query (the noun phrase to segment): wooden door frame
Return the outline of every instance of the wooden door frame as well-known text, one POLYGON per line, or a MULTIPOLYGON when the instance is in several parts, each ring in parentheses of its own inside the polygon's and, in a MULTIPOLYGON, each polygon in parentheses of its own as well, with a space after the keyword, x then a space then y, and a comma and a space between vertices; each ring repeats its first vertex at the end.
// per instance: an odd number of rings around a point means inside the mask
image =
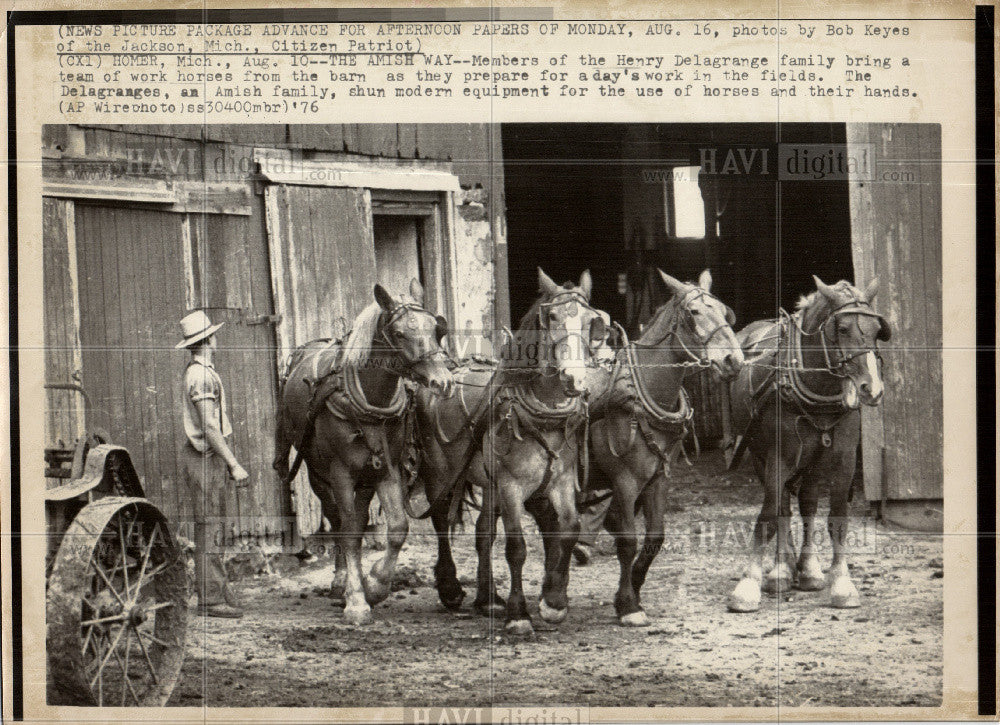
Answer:
MULTIPOLYGON (((370 220, 377 214, 394 214, 425 217, 424 240, 430 240, 434 286, 427 306, 453 322, 460 307, 455 281, 457 273, 456 226, 456 197, 461 188, 450 163, 424 160, 364 159, 354 158, 301 159, 289 149, 255 148, 252 156, 260 166, 260 173, 272 186, 300 186, 354 188, 364 191, 370 220)), ((282 239, 282 231, 278 225, 278 209, 273 208, 272 194, 268 194, 267 215, 268 235, 272 244, 282 239)), ((272 278, 277 251, 271 250, 272 278)), ((279 370, 283 361, 279 339, 279 370)), ((427 279, 427 267, 425 262, 424 274, 427 279)))

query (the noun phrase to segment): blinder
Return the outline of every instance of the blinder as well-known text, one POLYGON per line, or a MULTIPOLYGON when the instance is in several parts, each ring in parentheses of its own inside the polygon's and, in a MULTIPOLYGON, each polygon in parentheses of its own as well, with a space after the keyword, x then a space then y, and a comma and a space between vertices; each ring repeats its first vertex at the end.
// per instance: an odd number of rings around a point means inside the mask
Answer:
POLYGON ((602 317, 598 316, 593 319, 590 324, 589 338, 591 347, 596 347, 605 341, 608 332, 606 322, 602 317))
POLYGON ((445 317, 441 315, 435 315, 435 336, 438 343, 440 344, 443 338, 447 335, 448 331, 447 321, 445 317))
POLYGON ((724 309, 724 318, 727 324, 731 326, 736 323, 736 317, 734 312, 732 308, 727 305, 723 305, 724 309))

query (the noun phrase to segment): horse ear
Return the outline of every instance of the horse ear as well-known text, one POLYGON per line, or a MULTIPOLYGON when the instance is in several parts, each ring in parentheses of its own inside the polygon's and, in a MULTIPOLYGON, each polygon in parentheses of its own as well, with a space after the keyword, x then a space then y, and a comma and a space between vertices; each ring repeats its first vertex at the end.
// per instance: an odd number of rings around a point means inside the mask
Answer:
POLYGON ((423 306, 424 302, 424 289, 417 278, 412 278, 409 287, 409 292, 411 297, 418 305, 423 306))
POLYGON ((379 284, 375 284, 373 292, 376 300, 382 309, 388 312, 392 310, 396 306, 395 302, 389 293, 379 284))
POLYGON ((876 276, 866 287, 864 293, 864 297, 867 302, 871 303, 875 297, 878 291, 878 279, 876 276))
POLYGON ((578 285, 583 293, 585 298, 589 301, 591 296, 592 286, 592 278, 589 269, 586 269, 581 275, 580 280, 578 285))
POLYGON ((817 276, 813 274, 813 278, 817 288, 823 295, 823 296, 832 301, 836 301, 836 293, 830 286, 826 284, 817 276))
POLYGON ((553 296, 558 294, 560 287, 538 266, 539 291, 548 296, 553 296))
POLYGON ((663 282, 670 291, 675 294, 683 294, 687 288, 682 282, 662 271, 661 269, 657 268, 663 282))
POLYGON ((712 277, 709 269, 705 269, 701 274, 698 281, 699 287, 705 291, 710 291, 712 283, 712 277))

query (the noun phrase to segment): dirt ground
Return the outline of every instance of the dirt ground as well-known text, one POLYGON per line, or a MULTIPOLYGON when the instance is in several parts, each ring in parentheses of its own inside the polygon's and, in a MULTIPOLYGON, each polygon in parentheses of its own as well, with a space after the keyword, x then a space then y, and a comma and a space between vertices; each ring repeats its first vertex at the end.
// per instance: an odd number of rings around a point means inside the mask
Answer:
MULTIPOLYGON (((569 617, 558 626, 546 625, 536 614, 541 572, 540 539, 531 535, 524 581, 537 632, 532 639, 512 639, 503 634, 503 622, 473 615, 475 564, 471 524, 456 535, 455 558, 467 596, 461 612, 449 613, 440 605, 432 584, 435 547, 427 522, 415 522, 401 556, 394 596, 375 609, 376 623, 361 629, 345 624, 340 606, 327 595, 334 564, 327 558, 284 574, 256 577, 239 584, 247 614, 241 621, 191 617, 186 665, 170 704, 188 706, 365 706, 388 705, 485 706, 492 704, 596 706, 714 706, 939 705, 942 691, 942 537, 889 530, 867 517, 863 502, 856 502, 851 525, 858 534, 851 572, 863 599, 859 610, 830 609, 826 592, 765 595, 759 613, 727 613, 725 600, 746 563, 745 545, 763 493, 746 470, 725 474, 720 456, 708 454, 693 467, 677 465, 667 522, 668 538, 643 588, 643 603, 653 623, 645 629, 619 627, 611 604, 619 573, 613 543, 604 533, 591 565, 571 570, 569 617)), ((505 596, 508 581, 501 534, 493 554, 501 595, 505 596)), ((381 552, 365 550, 366 569, 381 552)))

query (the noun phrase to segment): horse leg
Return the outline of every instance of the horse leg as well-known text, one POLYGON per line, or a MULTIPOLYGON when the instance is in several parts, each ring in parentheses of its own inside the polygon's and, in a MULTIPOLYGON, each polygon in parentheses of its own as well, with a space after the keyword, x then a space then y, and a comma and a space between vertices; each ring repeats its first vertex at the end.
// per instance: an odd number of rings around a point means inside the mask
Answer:
POLYGON ((616 551, 620 569, 619 585, 614 600, 615 611, 620 623, 625 626, 643 626, 643 620, 648 621, 637 601, 636 592, 632 579, 632 572, 638 548, 638 537, 635 524, 635 503, 638 496, 638 485, 633 475, 625 469, 613 476, 613 514, 609 519, 616 544, 616 551))
POLYGON ((580 521, 576 506, 576 468, 563 472, 557 480, 553 482, 546 511, 549 531, 546 541, 545 575, 539 605, 540 615, 546 622, 559 623, 565 619, 568 609, 568 587, 570 563, 580 528, 580 521))
POLYGON ((391 592, 392 578, 398 556, 408 534, 408 522, 403 502, 403 493, 400 477, 395 467, 390 467, 388 473, 376 486, 383 514, 387 523, 387 543, 385 554, 372 566, 369 576, 364 579, 367 602, 372 605, 378 604, 388 598, 391 592))
POLYGON ((797 588, 804 591, 815 591, 822 590, 826 584, 822 568, 815 550, 817 544, 816 539, 819 533, 817 512, 819 497, 819 488, 811 476, 802 481, 798 496, 800 515, 803 521, 803 544, 796 568, 797 579, 796 584, 797 588))
POLYGON ((777 537, 775 556, 775 564, 765 578, 763 588, 770 593, 783 593, 791 589, 793 581, 793 574, 790 562, 794 561, 795 555, 791 545, 790 529, 791 513, 791 494, 787 487, 782 484, 778 497, 777 528, 777 537))
MULTIPOLYGON (((853 459, 845 471, 840 471, 840 475, 831 483, 830 502, 830 511, 828 521, 828 528, 832 543, 833 558, 829 572, 830 586, 830 603, 835 608, 855 608, 860 606, 860 596, 850 577, 846 549, 846 542, 848 530, 849 504, 849 494, 855 465, 853 459)), ((855 456, 853 448, 848 455, 855 456)))
POLYGON ((335 599, 344 596, 346 585, 346 561, 340 535, 340 519, 335 499, 334 487, 331 481, 318 472, 310 465, 308 471, 310 486, 320 502, 321 514, 330 524, 329 540, 334 550, 334 575, 330 589, 330 595, 335 599))
POLYGON ((522 571, 526 556, 526 545, 522 525, 522 518, 524 511, 522 492, 516 481, 510 479, 504 471, 498 477, 501 513, 505 530, 505 552, 510 575, 510 590, 506 607, 506 621, 505 628, 508 633, 522 635, 532 634, 533 630, 523 591, 522 571))
POLYGON ((642 545, 632 571, 632 582, 636 603, 640 608, 638 614, 643 615, 628 623, 634 626, 645 626, 649 621, 641 607, 641 589, 653 561, 662 547, 664 540, 664 516, 667 498, 667 479, 662 473, 658 473, 655 480, 648 485, 641 495, 641 505, 643 510, 646 530, 642 545))
POLYGON ((495 499, 497 494, 491 483, 487 482, 483 488, 482 509, 476 521, 476 547, 478 563, 477 576, 477 595, 473 605, 475 611, 479 614, 485 616, 499 615, 506 603, 496 592, 492 566, 492 550, 497 531, 497 523, 499 515, 495 499))
MULTIPOLYGON (((437 541, 437 561, 434 568, 435 584, 440 600, 445 607, 450 610, 457 610, 466 596, 457 578, 457 572, 450 545, 450 536, 448 516, 448 510, 444 507, 438 507, 431 515, 431 520, 435 530, 437 541)), ((454 495, 461 495, 460 491, 454 495)))
POLYGON ((324 503, 324 510, 337 510, 339 520, 330 522, 338 532, 338 551, 342 551, 344 556, 345 618, 351 624, 362 625, 371 623, 372 617, 370 607, 366 601, 361 572, 361 542, 362 528, 356 508, 354 482, 349 470, 337 463, 330 467, 329 479, 332 484, 332 497, 326 489, 323 496, 317 489, 317 494, 324 503))
POLYGON ((753 612, 759 609, 761 597, 761 586, 763 579, 763 559, 766 547, 776 532, 779 497, 790 474, 787 466, 781 463, 778 451, 771 451, 764 465, 755 457, 755 466, 765 490, 764 501, 755 524, 751 556, 748 566, 742 578, 729 596, 728 603, 729 610, 735 612, 753 612))

